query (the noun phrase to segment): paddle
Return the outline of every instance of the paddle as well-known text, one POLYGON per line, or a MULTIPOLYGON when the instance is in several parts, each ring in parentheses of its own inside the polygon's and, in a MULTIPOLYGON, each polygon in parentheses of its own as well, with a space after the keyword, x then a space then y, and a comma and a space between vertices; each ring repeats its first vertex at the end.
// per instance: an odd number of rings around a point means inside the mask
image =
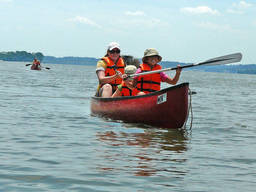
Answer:
MULTIPOLYGON (((203 65, 209 66, 212 65, 219 65, 233 63, 241 61, 242 57, 242 54, 240 53, 233 53, 235 54, 231 54, 215 58, 207 60, 207 61, 202 62, 188 65, 182 66, 179 68, 185 68, 198 66, 203 65)), ((176 67, 172 67, 174 68, 169 68, 158 70, 152 71, 141 73, 136 74, 128 75, 128 77, 134 77, 138 76, 151 74, 158 73, 171 70, 175 70, 178 68, 176 67)))
POLYGON ((33 64, 27 64, 24 66, 28 66, 33 64))

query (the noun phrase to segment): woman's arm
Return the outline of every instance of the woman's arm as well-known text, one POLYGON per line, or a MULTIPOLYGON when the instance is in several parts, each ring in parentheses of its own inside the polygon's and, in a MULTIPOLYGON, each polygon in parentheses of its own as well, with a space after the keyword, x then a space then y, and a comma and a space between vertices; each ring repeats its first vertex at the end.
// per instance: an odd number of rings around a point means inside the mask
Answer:
POLYGON ((98 71, 97 74, 99 81, 100 84, 104 84, 112 82, 114 80, 122 77, 122 73, 120 71, 116 71, 118 72, 114 75, 110 76, 107 76, 106 78, 105 73, 102 69, 101 71, 98 71))

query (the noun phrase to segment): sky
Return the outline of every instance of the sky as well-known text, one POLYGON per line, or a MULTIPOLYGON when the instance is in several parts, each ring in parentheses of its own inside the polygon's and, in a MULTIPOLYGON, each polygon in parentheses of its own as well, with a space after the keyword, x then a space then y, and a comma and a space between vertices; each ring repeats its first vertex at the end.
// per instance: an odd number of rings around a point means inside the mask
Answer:
POLYGON ((165 61, 174 61, 190 63, 202 62, 209 59, 216 57, 238 52, 243 53, 243 58, 240 64, 256 64, 256 0, 0 0, 0 52, 5 51, 16 51, 41 52, 45 55, 59 57, 71 56, 80 57, 93 57, 98 58, 103 57, 110 42, 114 41, 119 43, 121 47, 121 54, 127 55, 131 55, 137 58, 142 58, 146 48, 156 48, 165 61))

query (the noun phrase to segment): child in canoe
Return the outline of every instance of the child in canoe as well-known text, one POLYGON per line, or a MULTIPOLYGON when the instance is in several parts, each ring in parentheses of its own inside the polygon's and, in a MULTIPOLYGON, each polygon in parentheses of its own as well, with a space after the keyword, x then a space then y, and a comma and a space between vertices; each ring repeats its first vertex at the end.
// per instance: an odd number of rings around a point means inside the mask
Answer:
MULTIPOLYGON (((134 78, 134 87, 136 84, 136 88, 140 91, 145 93, 146 94, 157 91, 159 91, 161 87, 161 82, 165 82, 169 84, 175 85, 178 81, 180 76, 181 70, 180 65, 178 65, 177 68, 174 78, 169 77, 166 73, 163 72, 145 75, 138 76, 134 78)), ((158 64, 162 59, 162 58, 159 54, 156 49, 152 48, 148 48, 150 49, 146 49, 144 53, 144 57, 142 59, 143 63, 140 66, 136 72, 136 74, 151 71, 157 70, 161 70, 163 68, 158 64)))
POLYGON ((122 77, 123 79, 121 83, 121 84, 118 85, 116 90, 113 94, 112 97, 127 96, 131 96, 142 95, 145 93, 141 93, 139 94, 139 91, 133 86, 134 82, 133 83, 133 78, 127 76, 135 73, 137 69, 136 66, 132 65, 127 65, 124 70, 124 73, 122 77))

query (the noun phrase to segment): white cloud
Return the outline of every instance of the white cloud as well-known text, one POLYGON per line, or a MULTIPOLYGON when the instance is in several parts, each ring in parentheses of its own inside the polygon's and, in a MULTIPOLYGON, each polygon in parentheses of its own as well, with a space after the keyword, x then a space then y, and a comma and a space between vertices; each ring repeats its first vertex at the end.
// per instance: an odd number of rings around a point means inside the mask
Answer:
POLYGON ((246 9, 253 6, 251 5, 253 4, 248 3, 244 1, 240 1, 239 3, 233 3, 231 8, 227 9, 228 14, 229 13, 238 14, 243 14, 246 9))
POLYGON ((80 16, 76 16, 76 17, 68 19, 68 21, 79 23, 90 25, 98 28, 101 28, 101 26, 89 19, 85 17, 80 16))
POLYGON ((167 27, 168 25, 168 23, 160 20, 161 19, 155 18, 133 18, 135 19, 130 19, 125 21, 125 23, 123 20, 119 22, 127 24, 122 26, 130 29, 132 25, 132 28, 142 29, 140 28, 152 28, 156 29, 158 27, 167 27))
POLYGON ((13 0, 0 0, 0 3, 8 3, 13 2, 13 0))
POLYGON ((180 11, 184 13, 197 14, 210 14, 215 15, 220 13, 216 10, 214 10, 207 6, 199 6, 197 7, 185 7, 180 9, 180 11))
POLYGON ((125 15, 130 16, 138 16, 136 17, 132 17, 126 18, 126 21, 124 22, 122 19, 122 23, 127 23, 126 24, 126 26, 141 26, 143 28, 152 28, 159 27, 168 26, 168 23, 161 20, 157 18, 145 17, 142 16, 146 16, 145 12, 141 11, 136 11, 130 12, 132 11, 127 11, 126 10, 125 15))
POLYGON ((236 14, 243 14, 243 11, 234 9, 227 9, 228 14, 229 13, 236 14))
POLYGON ((242 8, 248 8, 252 6, 253 5, 245 2, 245 1, 240 1, 237 5, 236 3, 232 4, 236 7, 244 9, 242 8))
POLYGON ((198 26, 204 28, 217 31, 233 31, 231 27, 228 25, 221 25, 209 22, 202 22, 198 24, 198 26))
POLYGON ((146 14, 142 11, 137 11, 133 12, 129 11, 127 11, 126 10, 125 15, 134 16, 143 16, 146 14))
POLYGON ((145 20, 144 23, 149 27, 163 26, 167 26, 168 24, 166 22, 160 21, 162 20, 155 18, 150 19, 149 21, 145 20))

